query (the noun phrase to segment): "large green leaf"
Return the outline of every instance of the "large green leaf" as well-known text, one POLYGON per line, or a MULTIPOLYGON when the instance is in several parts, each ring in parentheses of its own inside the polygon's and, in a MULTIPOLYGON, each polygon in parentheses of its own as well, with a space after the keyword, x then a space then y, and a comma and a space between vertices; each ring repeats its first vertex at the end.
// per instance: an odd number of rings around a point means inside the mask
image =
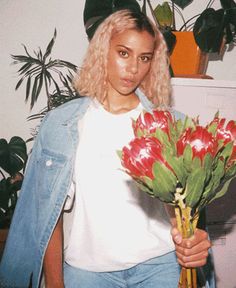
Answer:
POLYGON ((154 14, 158 23, 161 27, 167 27, 165 26, 171 27, 173 23, 173 13, 168 3, 166 1, 161 4, 158 4, 154 10, 154 14))
POLYGON ((153 191, 154 195, 160 199, 160 200, 168 203, 169 202, 173 202, 174 198, 174 193, 176 188, 177 180, 176 176, 168 169, 165 165, 158 162, 155 162, 153 166, 153 173, 155 177, 153 181, 153 191))
POLYGON ((226 22, 225 14, 223 9, 215 10, 213 8, 209 8, 205 10, 204 10, 200 16, 196 21, 194 25, 193 31, 195 40, 200 49, 205 52, 220 52, 220 50, 222 43, 226 22))
POLYGON ((193 3, 193 0, 173 0, 173 2, 181 8, 183 9, 188 6, 192 1, 193 3))
POLYGON ((104 20, 106 18, 114 12, 123 9, 130 9, 139 12, 141 11, 140 7, 137 1, 135 0, 101 0, 103 1, 86 0, 85 2, 84 15, 83 14, 84 19, 84 23, 86 28, 86 32, 90 40, 92 38, 97 28, 104 20))
POLYGON ((213 202, 212 201, 225 195, 225 194, 228 190, 230 184, 233 179, 234 178, 231 178, 221 185, 219 187, 216 191, 216 192, 215 196, 211 199, 210 200, 209 202, 213 202))
POLYGON ((199 169, 194 169, 190 175, 189 176, 186 183, 186 190, 185 188, 186 194, 186 203, 189 207, 193 208, 196 206, 200 199, 204 189, 204 185, 206 176, 205 170, 202 168, 197 168, 199 169))
POLYGON ((183 156, 183 160, 185 167, 188 172, 191 172, 192 166, 192 161, 193 155, 191 146, 188 144, 187 144, 184 150, 183 156))
POLYGON ((10 139, 9 143, 4 139, 0 139, 0 167, 5 170, 5 171, 11 175, 13 175, 17 172, 24 168, 25 165, 27 160, 27 150, 25 142, 23 139, 17 136, 15 136, 10 139))

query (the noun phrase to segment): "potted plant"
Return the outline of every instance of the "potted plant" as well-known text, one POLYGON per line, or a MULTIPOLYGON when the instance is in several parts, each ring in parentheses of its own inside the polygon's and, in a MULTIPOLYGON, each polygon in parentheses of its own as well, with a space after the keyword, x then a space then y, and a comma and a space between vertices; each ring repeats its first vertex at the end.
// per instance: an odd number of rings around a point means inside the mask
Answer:
POLYGON ((211 7, 213 1, 210 0, 202 13, 194 16, 185 21, 181 12, 181 9, 183 9, 191 3, 191 0, 174 0, 160 4, 153 8, 150 0, 143 0, 142 7, 145 14, 147 4, 156 24, 163 33, 168 45, 171 56, 171 64, 175 74, 200 74, 205 73, 208 53, 217 52, 215 53, 220 53, 224 44, 235 43, 236 27, 236 2, 233 0, 220 0, 221 8, 216 10, 211 7), (178 30, 176 27, 176 13, 180 15, 183 20, 183 24, 178 30), (194 62, 194 57, 189 53, 192 49, 192 45, 196 46, 194 52, 198 59, 198 62, 194 62), (193 68, 187 67, 189 71, 183 72, 183 67, 186 63, 188 67, 191 63, 195 64, 193 68), (180 62, 180 67, 176 65, 176 61, 180 62), (185 37, 187 42, 183 42, 185 37), (189 61, 187 58, 190 54, 189 61))
POLYGON ((23 174, 26 163, 28 158, 27 154, 27 150, 26 143, 21 137, 15 136, 10 139, 9 144, 5 138, 0 139, 0 203, 0 251, 2 251, 4 244, 8 231, 17 201, 18 197, 18 193, 21 187, 22 182, 24 177, 23 174))
POLYGON ((54 34, 47 46, 44 54, 39 47, 38 52, 34 51, 34 55, 31 55, 25 45, 23 45, 25 51, 25 55, 11 55, 14 60, 13 64, 20 64, 22 65, 18 71, 20 78, 15 87, 16 91, 23 83, 26 83, 25 101, 30 100, 30 108, 32 109, 39 97, 40 93, 44 90, 47 97, 47 106, 40 113, 30 116, 29 119, 41 118, 49 111, 58 106, 76 97, 77 97, 76 93, 71 84, 72 83, 73 73, 77 70, 77 66, 67 61, 59 59, 52 59, 51 54, 56 39, 57 33, 55 28, 54 34))

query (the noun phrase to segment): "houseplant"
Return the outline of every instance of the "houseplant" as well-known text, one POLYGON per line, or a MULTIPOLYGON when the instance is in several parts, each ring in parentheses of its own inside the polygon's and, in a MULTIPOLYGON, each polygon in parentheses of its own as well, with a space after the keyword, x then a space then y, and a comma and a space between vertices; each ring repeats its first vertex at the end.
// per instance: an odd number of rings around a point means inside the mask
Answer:
POLYGON ((2 252, 4 247, 6 238, 8 233, 8 229, 11 223, 11 221, 17 201, 18 197, 18 192, 20 189, 24 178, 23 174, 26 163, 28 158, 27 154, 27 150, 26 143, 21 137, 15 136, 10 139, 9 144, 5 138, 0 139, 0 203, 0 253, 2 252))
POLYGON ((20 78, 15 87, 16 91, 23 83, 26 83, 25 101, 29 101, 31 110, 37 101, 39 96, 43 90, 47 97, 47 106, 40 113, 30 116, 30 119, 39 118, 43 117, 50 110, 76 97, 77 97, 76 93, 71 84, 74 72, 77 70, 77 66, 67 61, 59 59, 52 59, 51 55, 57 34, 56 28, 54 34, 47 46, 44 54, 39 47, 38 52, 34 51, 34 55, 31 55, 25 45, 23 45, 25 51, 25 55, 11 55, 14 60, 13 64, 20 64, 22 65, 18 71, 20 78))
POLYGON ((0 229, 9 228, 12 216, 16 205, 17 199, 17 192, 20 190, 23 179, 23 174, 26 163, 28 158, 27 154, 27 150, 26 143, 21 137, 15 136, 10 139, 9 143, 5 138, 0 139, 0 172, 1 176, 0 187, 0 229))
MULTIPOLYGON (((149 8, 156 24, 163 33, 167 42, 171 56, 171 62, 173 70, 175 70, 175 65, 174 61, 179 60, 182 68, 184 63, 188 64, 193 61, 193 56, 190 56, 190 62, 186 58, 191 48, 190 41, 194 44, 196 43, 197 52, 195 53, 201 62, 202 60, 202 65, 195 64, 194 70, 189 74, 199 74, 204 73, 206 68, 207 54, 213 52, 220 53, 224 44, 235 44, 236 26, 236 4, 234 0, 220 0, 221 8, 216 10, 210 7, 214 1, 210 0, 201 14, 194 16, 187 20, 184 20, 181 10, 187 6, 193 1, 187 0, 174 0, 170 2, 164 2, 158 5, 154 9, 150 0, 143 0, 142 3, 144 13, 147 13, 147 4, 149 8), (183 21, 183 25, 177 29, 175 19, 176 13, 181 15, 183 21), (187 36, 187 43, 183 43, 178 49, 179 42, 181 44, 186 34, 187 36), (179 39, 176 42, 176 37, 179 39)), ((178 70, 176 74, 181 74, 182 70, 178 70)))

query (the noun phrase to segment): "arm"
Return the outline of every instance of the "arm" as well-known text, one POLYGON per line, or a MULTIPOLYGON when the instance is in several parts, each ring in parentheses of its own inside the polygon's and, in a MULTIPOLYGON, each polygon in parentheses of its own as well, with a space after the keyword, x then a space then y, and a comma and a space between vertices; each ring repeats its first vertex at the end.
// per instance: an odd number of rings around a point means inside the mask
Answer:
POLYGON ((45 279, 45 286, 48 288, 62 288, 64 287, 63 280, 63 220, 61 215, 56 226, 53 232, 52 236, 50 240, 45 254, 43 266, 45 279))
POLYGON ((199 267, 205 265, 207 260, 208 254, 208 249, 212 246, 208 238, 208 234, 204 230, 200 229, 196 229, 196 230, 193 236, 187 239, 183 239, 181 235, 176 227, 176 222, 174 214, 174 210, 172 206, 166 205, 166 209, 170 217, 171 222, 172 226, 171 232, 173 241, 174 241, 178 262, 183 266, 187 268, 194 267, 199 267))

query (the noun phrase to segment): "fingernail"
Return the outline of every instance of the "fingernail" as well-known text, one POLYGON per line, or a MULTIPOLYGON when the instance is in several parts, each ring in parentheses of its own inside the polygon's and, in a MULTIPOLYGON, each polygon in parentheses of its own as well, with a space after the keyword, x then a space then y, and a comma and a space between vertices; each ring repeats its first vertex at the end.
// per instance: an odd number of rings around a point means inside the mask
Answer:
POLYGON ((181 243, 181 236, 180 235, 176 235, 174 238, 176 243, 179 244, 181 243))

